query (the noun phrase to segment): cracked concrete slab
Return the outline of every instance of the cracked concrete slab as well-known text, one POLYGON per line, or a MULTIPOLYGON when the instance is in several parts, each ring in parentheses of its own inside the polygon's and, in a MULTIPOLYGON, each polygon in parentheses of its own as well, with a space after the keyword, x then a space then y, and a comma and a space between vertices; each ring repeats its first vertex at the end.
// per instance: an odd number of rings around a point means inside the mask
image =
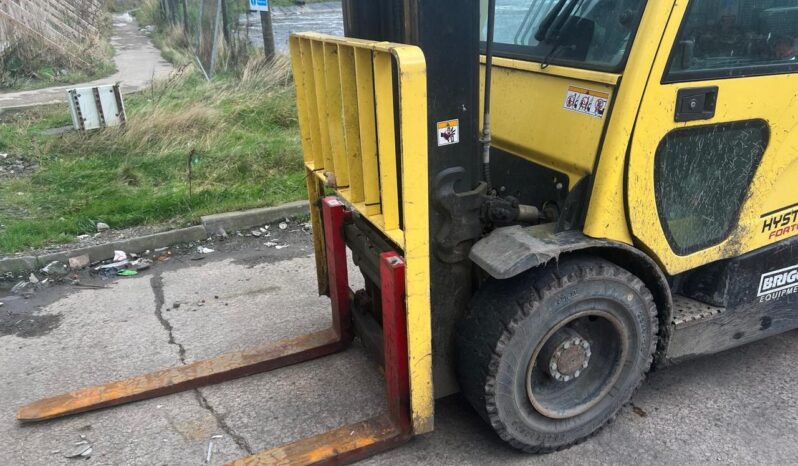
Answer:
POLYGON ((330 326, 331 313, 328 299, 318 297, 314 274, 307 272, 316 262, 305 254, 299 257, 272 263, 244 265, 231 260, 163 273, 165 308, 163 315, 173 325, 175 339, 183 344, 189 362, 214 356, 227 352, 242 350, 259 346, 282 339, 322 330, 330 326))
MULTIPOLYGON (((11 333, 0 338, 0 433, 7 441, 0 453, 0 464, 51 465, 75 463, 50 452, 64 448, 84 434, 95 444, 95 455, 85 464, 202 465, 209 437, 219 434, 211 464, 220 464, 246 454, 372 416, 384 409, 382 376, 359 345, 332 357, 187 392, 33 426, 19 426, 13 419, 14 408, 21 403, 74 388, 180 364, 181 346, 188 362, 324 328, 331 320, 327 300, 315 296, 314 264, 307 237, 296 236, 290 248, 255 250, 213 255, 200 262, 174 260, 155 267, 138 278, 115 282, 110 290, 88 290, 59 297, 54 303, 26 311, 33 316, 61 315, 59 324, 26 339, 11 333), (157 303, 163 302, 159 320, 157 303)), ((794 429, 798 422, 798 382, 793 355, 798 351, 798 332, 792 332, 711 357, 699 359, 652 374, 616 421, 598 435, 577 447, 546 456, 526 456, 506 447, 465 402, 456 396, 437 402, 436 431, 398 449, 363 462, 367 465, 422 464, 434 465, 639 464, 792 464, 798 451, 794 429)))
MULTIPOLYGON (((227 352, 241 350, 328 328, 331 324, 330 300, 316 296, 315 275, 311 273, 316 262, 306 251, 298 249, 299 257, 276 262, 242 266, 241 261, 223 261, 183 270, 168 272, 163 275, 165 306, 170 309, 162 314, 174 328, 175 341, 184 347, 188 363, 227 352)), ((341 354, 272 372, 201 389, 209 403, 228 420, 233 430, 242 436, 254 451, 278 445, 376 415, 384 409, 382 375, 360 348, 356 347, 341 354)))
MULTIPOLYGON (((19 425, 13 414, 20 404, 91 384, 102 383, 174 365, 178 362, 176 349, 168 343, 167 335, 154 315, 155 303, 149 280, 118 281, 110 289, 81 291, 65 297, 52 304, 31 312, 37 315, 61 315, 60 325, 45 335, 27 338, 10 335, 0 338, 0 430, 5 441, 0 456, 0 464, 39 465, 74 464, 64 454, 83 434, 93 445, 92 464, 112 465, 201 464, 210 436, 223 433, 212 413, 200 406, 192 393, 184 393, 164 399, 147 401, 39 424, 19 425)), ((233 459, 244 454, 228 436, 216 441, 217 460, 233 459)))

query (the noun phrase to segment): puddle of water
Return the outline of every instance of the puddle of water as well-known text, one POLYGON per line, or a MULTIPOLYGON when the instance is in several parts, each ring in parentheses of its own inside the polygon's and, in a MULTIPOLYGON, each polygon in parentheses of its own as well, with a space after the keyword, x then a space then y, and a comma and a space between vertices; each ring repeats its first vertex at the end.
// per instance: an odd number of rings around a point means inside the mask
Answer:
MULTIPOLYGON (((281 7, 274 7, 272 20, 275 39, 275 44, 278 51, 288 53, 288 37, 291 32, 306 32, 310 31, 333 35, 343 36, 344 32, 343 23, 342 6, 340 2, 325 2, 305 6, 281 7)), ((248 36, 251 43, 256 47, 262 47, 263 40, 259 13, 251 13, 240 16, 239 21, 243 29, 248 36)))

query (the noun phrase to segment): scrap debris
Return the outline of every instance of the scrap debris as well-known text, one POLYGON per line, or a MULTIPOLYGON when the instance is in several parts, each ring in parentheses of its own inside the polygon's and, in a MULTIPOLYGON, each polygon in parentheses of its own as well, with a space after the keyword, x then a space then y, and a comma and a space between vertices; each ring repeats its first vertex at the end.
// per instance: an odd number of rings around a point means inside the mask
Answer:
POLYGON ((130 263, 132 264, 129 265, 133 266, 136 271, 142 271, 147 269, 151 267, 153 262, 149 259, 144 258, 140 258, 130 263))
MULTIPOLYGON (((227 232, 223 227, 206 240, 146 250, 138 254, 120 249, 113 251, 113 258, 93 262, 90 255, 76 251, 62 261, 52 261, 41 269, 17 274, 7 274, 2 279, 11 282, 10 294, 17 295, 27 299, 42 289, 61 283, 79 288, 109 288, 104 285, 90 285, 81 280, 81 271, 85 270, 90 275, 105 281, 123 277, 134 277, 158 263, 166 262, 179 256, 187 255, 186 260, 197 261, 205 260, 211 254, 219 251, 212 246, 235 237, 247 237, 260 239, 265 247, 281 250, 291 246, 282 233, 297 232, 310 229, 310 223, 286 218, 274 224, 252 227, 242 231, 227 232)), ((101 234, 91 235, 80 235, 77 239, 83 242, 101 234)), ((98 223, 99 230, 106 224, 98 223)), ((240 247, 234 243, 233 248, 240 247)))
POLYGON ((72 257, 68 259, 69 267, 73 270, 80 270, 85 268, 90 265, 90 259, 88 255, 82 255, 80 256, 72 257))
POLYGON ((215 439, 220 439, 224 436, 220 435, 213 435, 210 439, 208 443, 208 446, 205 460, 205 464, 210 464, 212 458, 214 442, 215 439))
POLYGON ((69 272, 67 265, 59 261, 51 261, 48 265, 41 269, 42 273, 50 277, 62 277, 68 274, 69 272))
POLYGON ((633 404, 632 405, 632 409, 635 414, 643 418, 648 417, 648 413, 643 409, 633 404))
POLYGON ((19 295, 24 294, 25 290, 26 290, 30 288, 32 284, 28 281, 19 281, 10 291, 10 293, 15 295, 19 295))
POLYGON ((80 435, 81 440, 74 443, 64 455, 65 458, 72 459, 88 458, 91 457, 93 450, 93 446, 91 442, 86 439, 85 435, 80 435))

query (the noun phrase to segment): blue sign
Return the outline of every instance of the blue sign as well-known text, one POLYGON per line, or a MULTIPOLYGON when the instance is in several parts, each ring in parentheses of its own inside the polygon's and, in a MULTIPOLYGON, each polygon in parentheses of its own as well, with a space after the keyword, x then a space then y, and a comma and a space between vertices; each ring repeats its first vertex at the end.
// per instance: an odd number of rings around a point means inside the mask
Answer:
POLYGON ((253 11, 269 11, 269 1, 267 0, 249 0, 250 10, 253 11))

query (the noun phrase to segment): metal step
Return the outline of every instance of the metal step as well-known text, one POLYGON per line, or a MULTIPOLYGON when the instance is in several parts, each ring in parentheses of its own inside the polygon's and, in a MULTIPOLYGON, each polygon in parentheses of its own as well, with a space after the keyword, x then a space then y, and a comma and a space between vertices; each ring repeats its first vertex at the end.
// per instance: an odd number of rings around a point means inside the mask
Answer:
POLYGON ((677 329, 686 327, 704 320, 712 318, 721 314, 727 309, 725 308, 712 306, 708 304, 679 295, 673 295, 672 326, 677 329))

